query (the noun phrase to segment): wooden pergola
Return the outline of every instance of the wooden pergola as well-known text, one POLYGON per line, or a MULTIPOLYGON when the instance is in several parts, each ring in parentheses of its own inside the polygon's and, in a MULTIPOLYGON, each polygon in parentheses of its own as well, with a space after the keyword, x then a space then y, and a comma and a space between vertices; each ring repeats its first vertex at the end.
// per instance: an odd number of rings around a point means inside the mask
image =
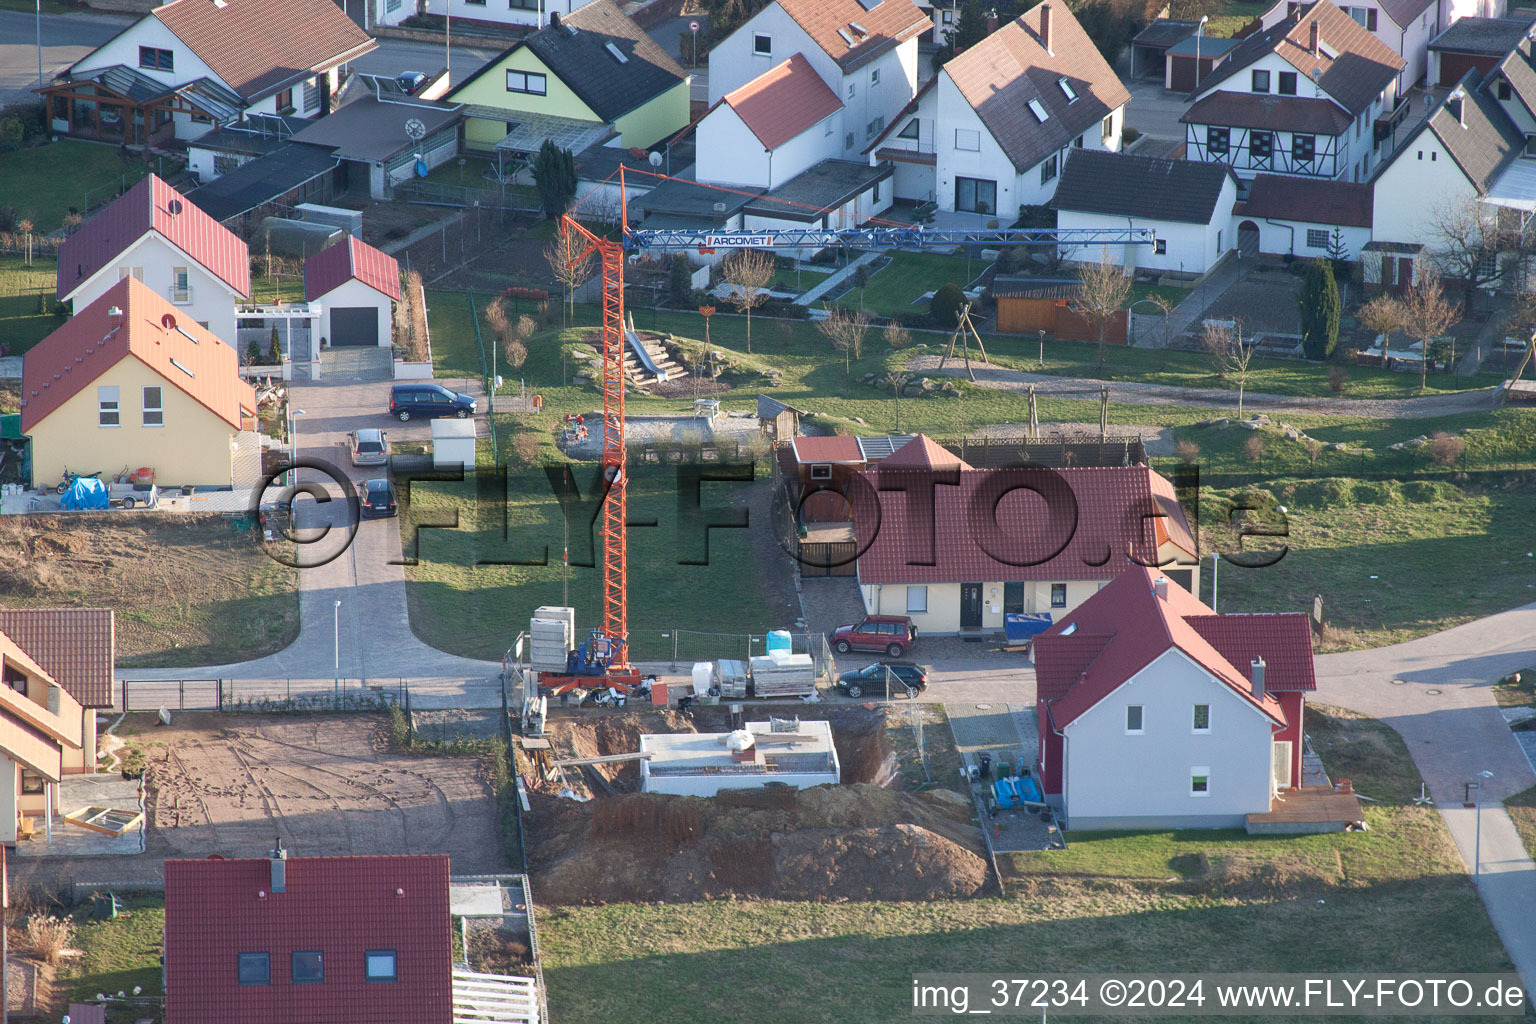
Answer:
POLYGON ((240 99, 223 87, 206 79, 180 86, 169 87, 120 64, 76 79, 57 81, 36 91, 45 97, 52 131, 133 146, 152 146, 168 140, 174 135, 174 115, 180 113, 215 124, 230 120, 240 112, 240 99))

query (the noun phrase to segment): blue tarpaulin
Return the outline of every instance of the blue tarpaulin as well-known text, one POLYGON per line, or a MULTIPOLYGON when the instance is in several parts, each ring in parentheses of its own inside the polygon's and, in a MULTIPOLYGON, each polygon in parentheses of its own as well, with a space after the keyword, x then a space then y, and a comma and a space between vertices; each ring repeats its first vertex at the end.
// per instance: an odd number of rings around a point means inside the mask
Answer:
POLYGON ((76 477, 60 500, 60 509, 71 510, 84 510, 107 509, 109 505, 109 498, 106 486, 101 480, 93 477, 76 477))

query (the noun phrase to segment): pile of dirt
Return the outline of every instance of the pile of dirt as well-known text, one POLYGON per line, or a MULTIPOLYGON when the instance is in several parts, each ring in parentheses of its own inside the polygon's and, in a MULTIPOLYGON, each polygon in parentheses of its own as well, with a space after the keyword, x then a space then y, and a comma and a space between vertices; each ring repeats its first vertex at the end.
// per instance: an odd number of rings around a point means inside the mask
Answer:
POLYGON ((988 884, 983 840, 966 803, 929 794, 901 793, 866 784, 818 787, 772 798, 747 798, 743 792, 710 798, 631 794, 585 803, 541 798, 527 818, 530 866, 541 901, 558 904, 675 899, 691 900, 740 896, 805 900, 850 899, 917 900, 976 895, 988 884))
MULTIPOLYGON (((657 709, 638 713, 611 714, 600 711, 592 714, 582 713, 552 721, 551 726, 557 757, 594 757, 639 752, 641 735, 648 734, 696 732, 694 724, 688 717, 670 709, 657 709)), ((639 787, 639 761, 627 761, 591 766, 617 788, 633 791, 639 787)))

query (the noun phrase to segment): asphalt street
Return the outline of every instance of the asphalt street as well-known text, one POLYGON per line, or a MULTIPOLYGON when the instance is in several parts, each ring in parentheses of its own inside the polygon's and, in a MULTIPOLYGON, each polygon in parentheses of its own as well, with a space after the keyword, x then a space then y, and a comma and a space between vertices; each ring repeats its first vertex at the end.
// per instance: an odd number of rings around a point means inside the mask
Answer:
MULTIPOLYGON (((130 16, 70 13, 66 14, 45 14, 40 18, 43 78, 45 82, 95 48, 108 40, 134 19, 130 16)), ((33 14, 0 9, 0 106, 33 98, 33 90, 39 85, 38 64, 38 20, 33 14)))

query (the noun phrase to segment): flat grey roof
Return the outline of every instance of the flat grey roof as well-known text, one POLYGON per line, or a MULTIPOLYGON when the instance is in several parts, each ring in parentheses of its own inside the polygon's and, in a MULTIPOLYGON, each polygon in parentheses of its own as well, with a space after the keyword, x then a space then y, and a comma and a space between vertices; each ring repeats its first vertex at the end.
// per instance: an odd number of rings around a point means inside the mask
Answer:
POLYGON ((406 130, 408 121, 419 120, 424 124, 426 137, 458 121, 461 116, 461 107, 424 101, 401 102, 380 100, 370 95, 350 102, 326 117, 317 120, 294 136, 294 141, 333 149, 338 157, 347 160, 369 162, 385 162, 419 144, 406 130))
POLYGON ((248 162, 212 182, 192 190, 187 196, 210 216, 222 222, 254 209, 335 168, 340 160, 326 148, 298 143, 289 144, 248 162))
POLYGON ((761 198, 752 200, 747 205, 750 214, 793 220, 811 222, 828 212, 835 210, 876 183, 894 175, 894 168, 889 164, 872 167, 867 164, 841 160, 825 160, 798 175, 761 198))

